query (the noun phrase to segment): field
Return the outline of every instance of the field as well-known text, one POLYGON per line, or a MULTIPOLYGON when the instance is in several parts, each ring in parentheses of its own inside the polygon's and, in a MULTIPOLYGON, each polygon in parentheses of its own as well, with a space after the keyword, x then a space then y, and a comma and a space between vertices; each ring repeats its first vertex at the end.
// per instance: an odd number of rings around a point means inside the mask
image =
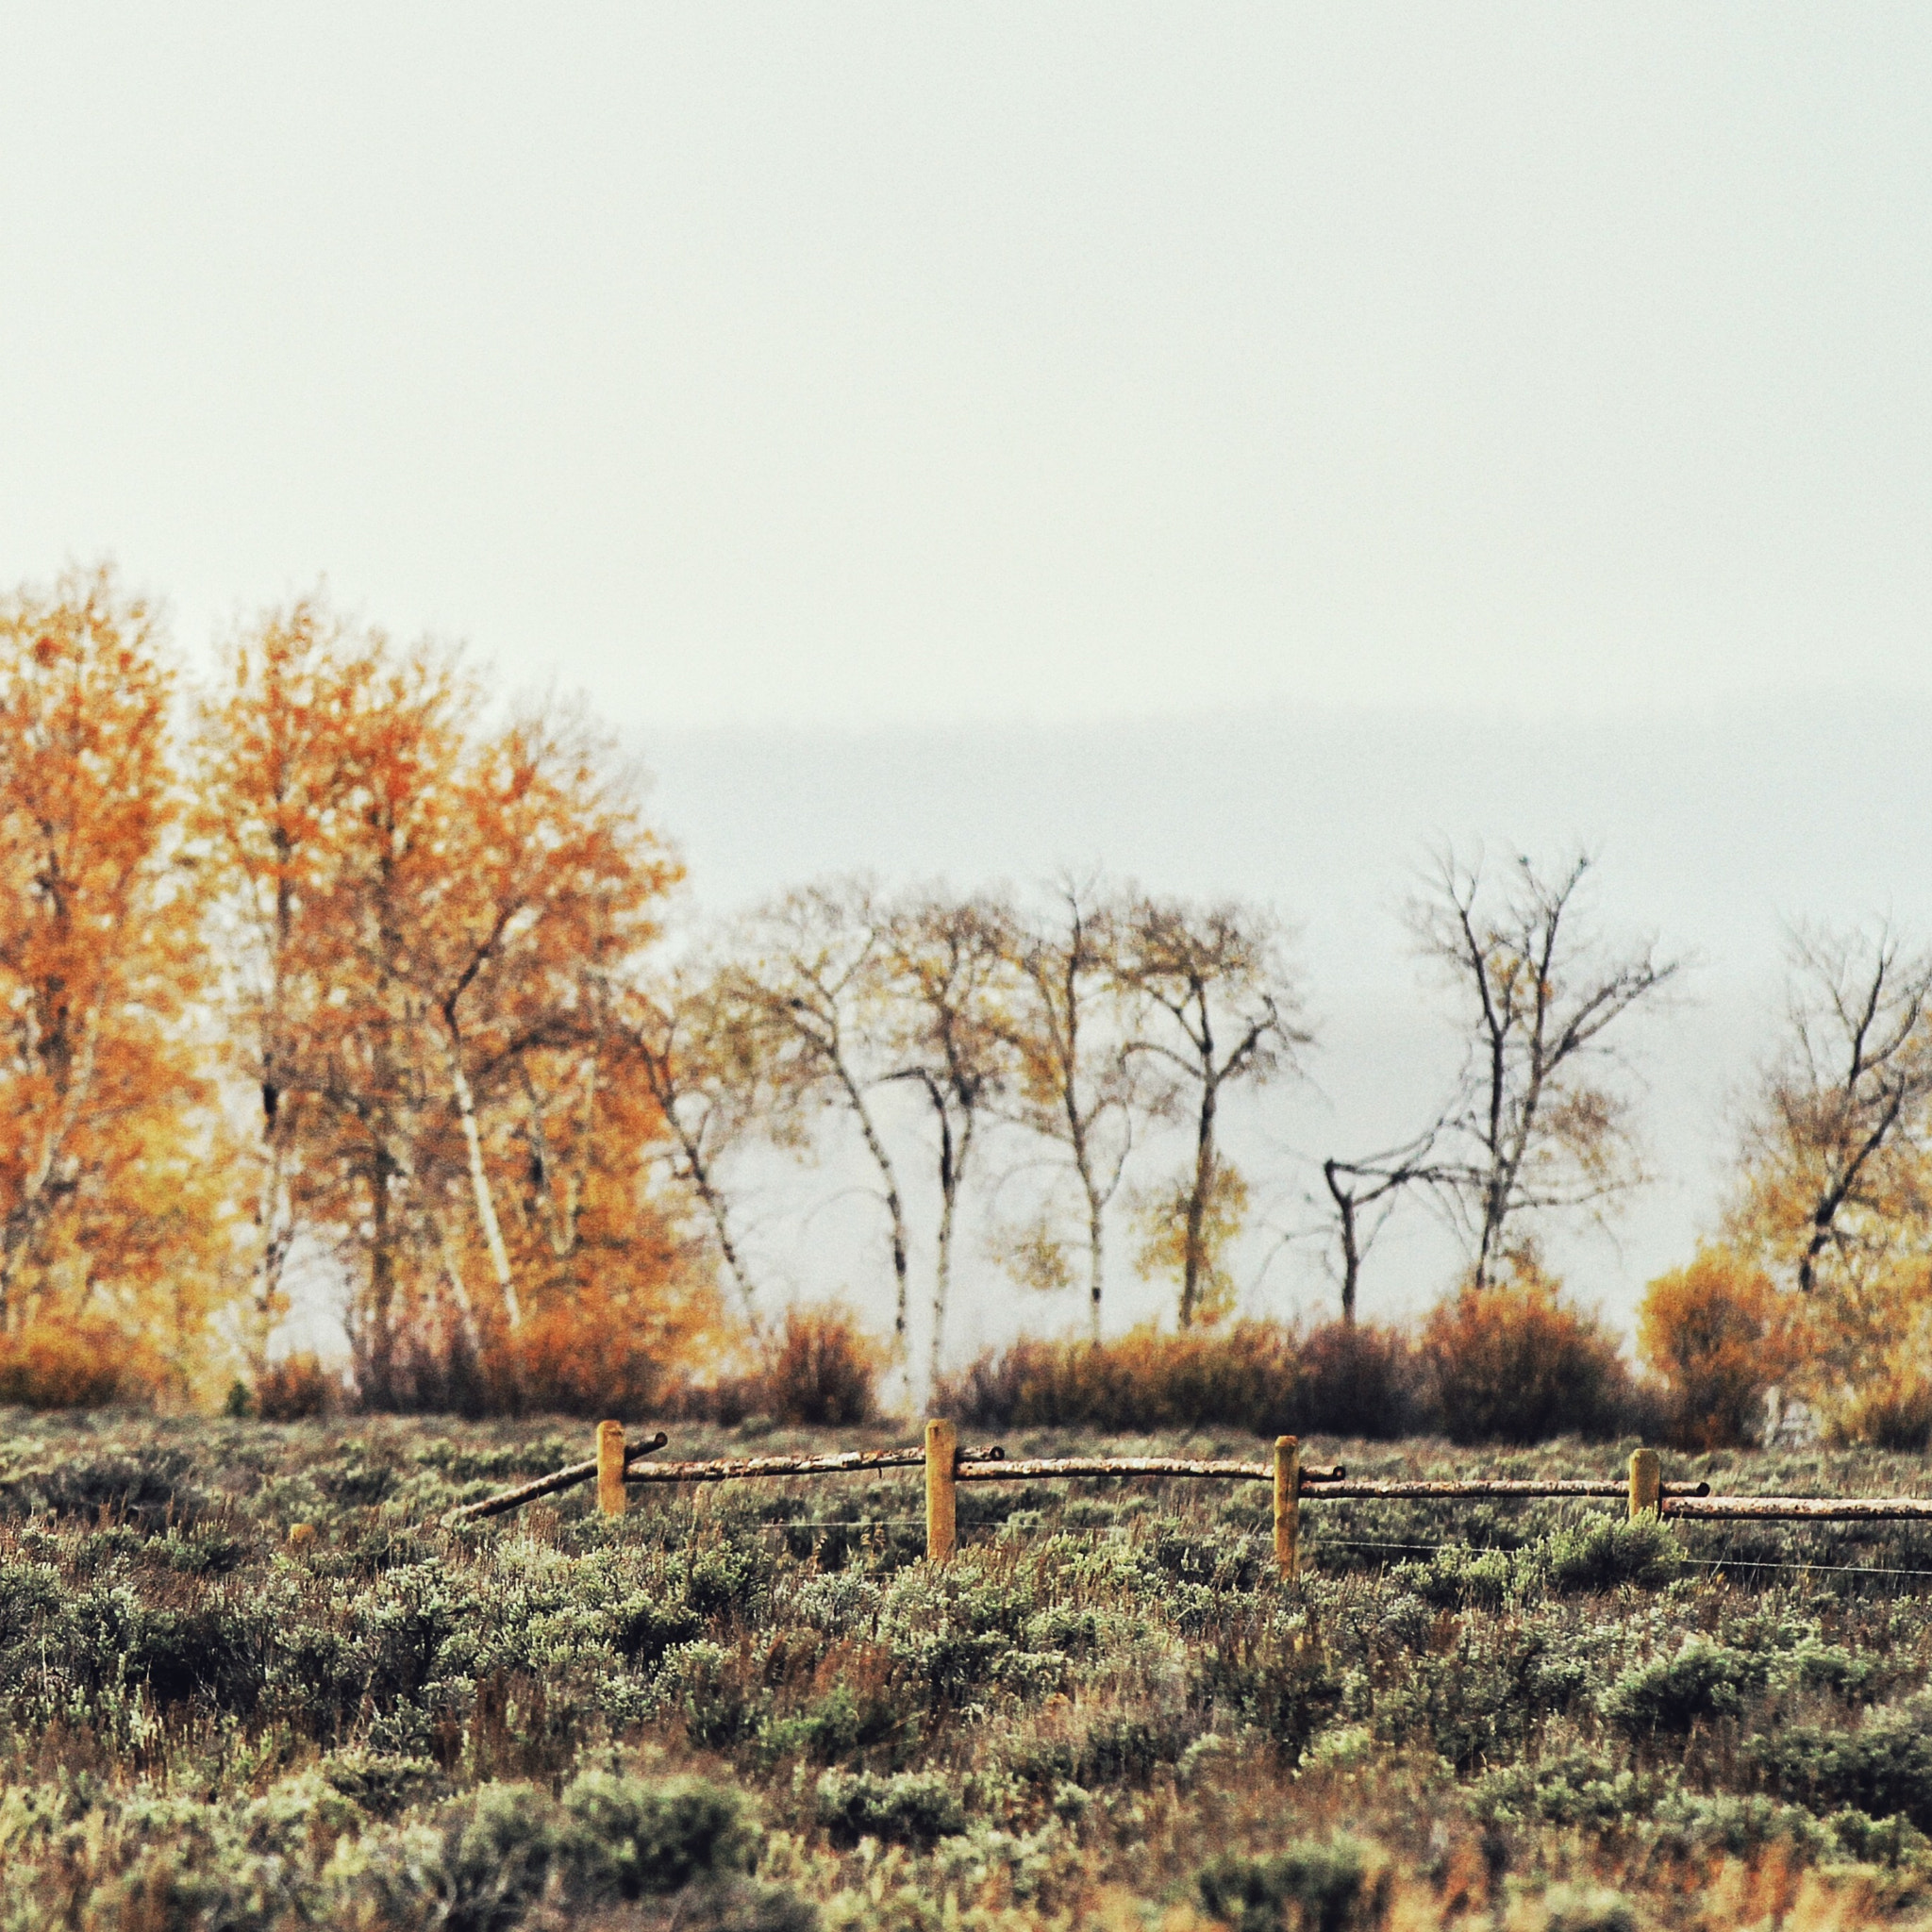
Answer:
MULTIPOLYGON (((984 1485, 961 1489, 962 1553, 941 1574, 923 1563, 919 1476, 633 1491, 625 1518, 597 1519, 584 1491, 457 1534, 420 1527, 446 1507, 589 1453, 585 1425, 371 1422, 295 1425, 13 1415, 6 1429, 0 1527, 0 1924, 8 1927, 1308 1927, 1474 1925, 1546 1928, 1932 1924, 1932 1539, 1927 1525, 1631 1527, 1591 1505, 1310 1506, 1302 1583, 1274 1580, 1264 1485, 984 1485)), ((1926 1491, 1919 1457, 1810 1453, 1669 1458, 1668 1474, 1743 1490, 1926 1491)), ((1616 1474, 1630 1446, 1563 1443, 1523 1454, 1316 1442, 1360 1472, 1616 1474)), ((673 1454, 759 1453, 808 1443, 802 1435, 673 1424, 673 1454)), ((1255 1456, 1253 1439, 1193 1437, 1106 1447, 1255 1456)), ((1008 1436, 1008 1453, 1067 1451, 1074 1438, 1008 1436)), ((838 1436, 841 1446, 911 1439, 899 1431, 838 1436)))

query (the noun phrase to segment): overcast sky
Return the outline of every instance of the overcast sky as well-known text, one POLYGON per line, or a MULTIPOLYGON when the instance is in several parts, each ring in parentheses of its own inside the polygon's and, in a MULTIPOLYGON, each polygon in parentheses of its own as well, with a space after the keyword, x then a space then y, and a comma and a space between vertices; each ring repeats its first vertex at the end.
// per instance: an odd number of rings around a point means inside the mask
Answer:
POLYGON ((106 553, 173 601, 183 635, 326 575, 341 599, 396 627, 464 634, 510 672, 588 684, 625 720, 671 724, 1145 715, 1265 699, 1591 708, 1850 681, 1924 691, 1931 501, 1932 12, 1922 6, 1043 7, 168 6, 8 8, 0 32, 0 574, 10 580, 106 553))
POLYGON ((1617 1249, 1579 1250, 1578 1279, 1619 1309, 1716 1214, 1734 1108, 1771 1037, 1783 922, 1891 915, 1926 932, 1932 721, 1932 10, 1921 6, 774 7, 13 7, 0 22, 0 584, 107 556, 170 605, 184 646, 325 577, 338 603, 398 631, 465 638, 512 683, 580 688, 660 773, 659 810, 708 906, 834 869, 974 881, 1099 861, 1171 889, 1272 898, 1296 922, 1326 1053, 1283 1135, 1307 1149, 1405 1129, 1436 1077, 1396 914, 1429 841, 1605 852, 1603 916, 1701 959, 1685 1006, 1648 1038, 1659 1180, 1617 1249))

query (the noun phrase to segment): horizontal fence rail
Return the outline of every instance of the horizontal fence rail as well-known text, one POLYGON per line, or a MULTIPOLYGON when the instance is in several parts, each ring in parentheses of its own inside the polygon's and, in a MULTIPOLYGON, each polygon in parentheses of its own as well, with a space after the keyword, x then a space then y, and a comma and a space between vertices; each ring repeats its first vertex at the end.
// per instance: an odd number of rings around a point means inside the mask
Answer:
POLYGON ((1278 1438, 1271 1460, 1093 1457, 1008 1458, 1001 1444, 961 1448, 950 1421, 928 1422, 924 1445, 838 1453, 674 1461, 645 1461, 668 1441, 664 1432, 626 1447, 622 1424, 607 1421, 597 1428, 597 1457, 450 1511, 439 1523, 450 1526, 484 1520, 595 1478, 601 1513, 623 1514, 627 1485, 706 1483, 921 1469, 924 1473, 926 1552, 929 1560, 946 1561, 957 1552, 957 1486, 961 1483, 1091 1478, 1174 1478, 1270 1483, 1273 1487, 1274 1552, 1280 1575, 1292 1578, 1300 1570, 1300 1515, 1304 1505, 1384 1500, 1438 1501, 1563 1498, 1625 1500, 1631 1520, 1644 1515, 1690 1521, 1932 1521, 1932 1497, 1815 1497, 1710 1495, 1708 1482, 1664 1482, 1658 1452, 1641 1448, 1630 1457, 1627 1478, 1350 1478, 1344 1465, 1303 1464, 1297 1438, 1278 1438))
MULTIPOLYGON (((962 1455, 955 1474, 958 1482, 1120 1476, 1147 1476, 1273 1482, 1274 1474, 1273 1463, 1253 1464, 1236 1460, 1196 1460, 1162 1457, 1112 1458, 1099 1457, 1041 1458, 1006 1461, 996 1466, 974 1466, 985 1460, 976 1454, 962 1455)), ((1303 1465, 1300 1471, 1301 1482, 1332 1485, 1343 1479, 1345 1468, 1303 1465)))
MULTIPOLYGON (((1506 1478, 1447 1479, 1443 1480, 1353 1478, 1322 1485, 1318 1500, 1381 1499, 1586 1498, 1624 1498, 1628 1493, 1628 1482, 1615 1479, 1506 1478)), ((1664 1498, 1701 1498, 1709 1495, 1708 1483, 1667 1484, 1660 1486, 1664 1498)))
MULTIPOLYGON (((702 1482, 857 1473, 889 1469, 924 1467, 927 1456, 922 1447, 874 1451, 859 1451, 814 1457, 780 1457, 657 1463, 625 1471, 625 1480, 630 1484, 702 1482)), ((958 1452, 959 1459, 991 1465, 1000 1474, 1004 1449, 994 1446, 958 1452)))
POLYGON ((1857 1521, 1932 1520, 1932 1499, 1902 1497, 1875 1498, 1811 1498, 1767 1496, 1696 1496, 1672 1497, 1667 1490, 1662 1513, 1669 1520, 1825 1520, 1857 1521))

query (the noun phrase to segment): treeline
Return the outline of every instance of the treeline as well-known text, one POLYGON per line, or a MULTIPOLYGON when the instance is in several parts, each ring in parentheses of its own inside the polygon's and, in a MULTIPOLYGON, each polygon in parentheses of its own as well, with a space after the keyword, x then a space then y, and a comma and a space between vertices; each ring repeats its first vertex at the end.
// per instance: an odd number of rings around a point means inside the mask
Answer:
MULTIPOLYGON (((1226 1330, 1258 1183, 1228 1151, 1230 1108, 1303 1072, 1312 1035, 1285 929, 1266 908, 1161 898, 1098 876, 1027 894, 818 882, 693 938, 662 931, 680 867, 643 815, 639 775, 576 708, 554 701, 508 709, 455 650, 397 643, 305 599, 241 628, 206 690, 179 676, 151 608, 99 571, 0 606, 0 1397, 54 1402, 147 1392, 216 1400, 231 1383, 297 1407, 325 1384, 278 1359, 295 1282, 320 1274, 341 1290, 354 1398, 371 1407, 645 1410, 763 1374, 805 1329, 777 1330, 746 1229, 773 1156, 866 1173, 894 1327, 883 1349, 896 1401, 940 1384, 969 1202, 1007 1279, 1081 1300, 1091 1374, 1119 1268, 1169 1283, 1183 1337, 1226 1330)), ((1445 1220, 1467 1255, 1456 1307, 1561 1300, 1543 1272, 1539 1233, 1556 1219, 1605 1213, 1643 1176, 1624 1035, 1678 974, 1649 941, 1611 940, 1588 920, 1589 858, 1490 870, 1444 853, 1410 908, 1412 933, 1462 1061, 1427 1117, 1393 1124, 1387 1145, 1309 1158, 1298 1238, 1326 1247, 1346 1339, 1377 1233, 1410 1205, 1445 1220)), ((1749 1120, 1723 1242, 1652 1294, 1644 1341, 1664 1387, 1737 1350, 1832 1417, 1932 1415, 1926 1361, 1932 1104, 1927 966, 1884 933, 1794 942, 1791 1019, 1749 1120)), ((1441 1414, 1442 1374, 1389 1371, 1388 1412, 1441 1414)), ((979 1385, 1019 1387, 1024 1349, 979 1385)))

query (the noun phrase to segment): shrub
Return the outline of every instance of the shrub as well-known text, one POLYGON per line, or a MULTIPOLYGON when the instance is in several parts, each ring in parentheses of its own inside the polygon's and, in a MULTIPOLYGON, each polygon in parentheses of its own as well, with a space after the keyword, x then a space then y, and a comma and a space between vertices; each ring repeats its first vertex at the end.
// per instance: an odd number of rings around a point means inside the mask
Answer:
POLYGON ((1527 1267, 1483 1289, 1467 1286, 1430 1313, 1420 1343, 1433 1401, 1444 1431, 1458 1444, 1495 1441, 1532 1443, 1564 1432, 1602 1439, 1617 1433, 1633 1406, 1630 1379, 1613 1342, 1594 1318, 1565 1304, 1556 1284, 1527 1267))
POLYGON ((1244 1932, 1347 1932, 1381 1926, 1387 1917, 1392 1878, 1388 1861, 1374 1848, 1345 1834, 1327 1841, 1301 1840, 1264 1859, 1224 1851, 1199 1871, 1196 1885, 1207 1912, 1244 1932))
POLYGON ((152 1379, 143 1373, 139 1355, 124 1335, 102 1326, 80 1326, 42 1323, 0 1340, 0 1403, 43 1410, 96 1408, 141 1398, 149 1392, 152 1379))
POLYGON ((442 1856, 446 1902, 442 1924, 452 1932, 510 1932, 543 1891, 558 1847, 558 1827, 551 1800, 528 1785, 487 1787, 453 1812, 443 1834, 442 1856))
POLYGON ((253 1391, 254 1411, 266 1421, 285 1422, 308 1419, 331 1414, 339 1404, 341 1385, 312 1352, 289 1355, 268 1365, 258 1379, 253 1391))
POLYGON ((1635 1932, 1639 1922, 1635 1907, 1624 1895, 1591 1883, 1559 1886, 1545 1893, 1541 1902, 1544 1914, 1543 1932, 1635 1932))
POLYGON ((1832 1441, 1923 1455, 1932 1441, 1932 1382, 1911 1369, 1899 1368, 1887 1371, 1855 1389, 1832 1412, 1826 1433, 1832 1441))
POLYGON ((763 1379, 764 1410, 777 1420, 810 1426, 843 1426, 869 1422, 876 1412, 877 1351, 848 1310, 835 1304, 790 1307, 763 1379))
POLYGON ((1600 1703, 1605 1720, 1615 1729, 1635 1740, 1658 1734, 1682 1736, 1699 1721, 1740 1713, 1745 1693, 1763 1685, 1766 1668, 1759 1658, 1700 1636, 1688 1637, 1675 1656, 1655 1659, 1620 1676, 1605 1692, 1600 1703))
POLYGON ((677 1778, 656 1784, 593 1772, 577 1777, 563 1793, 563 1807, 572 1825, 566 1847, 573 1896, 581 1901, 626 1899, 675 1892, 698 1880, 720 1878, 753 1869, 758 1844, 742 1800, 735 1791, 694 1778, 677 1778))
MULTIPOLYGON (((1662 1379, 1667 1391, 1669 1438, 1675 1446, 1704 1450, 1738 1445, 1751 1439, 1761 1418, 1766 1393, 1788 1374, 1794 1362, 1793 1328, 1782 1297, 1766 1274, 1724 1247, 1704 1245, 1687 1266, 1651 1281, 1639 1312, 1639 1349, 1643 1361, 1662 1379)), ((1932 1427, 1932 1409, 1919 1426, 1918 1447, 1932 1427)))
POLYGON ((607 1298, 558 1297, 527 1315, 513 1339, 486 1354, 484 1364, 491 1408, 499 1413, 550 1413, 586 1417, 636 1416, 651 1412, 665 1379, 663 1350, 650 1329, 619 1303, 607 1298))
POLYGON ((1146 1327, 1107 1343, 1022 1340, 999 1356, 985 1356, 960 1377, 941 1387, 936 1400, 961 1421, 987 1427, 1090 1426, 1132 1432, 1231 1425, 1269 1436, 1293 1427, 1299 1374, 1294 1332, 1278 1324, 1250 1322, 1224 1330, 1169 1336, 1146 1327))
POLYGON ((1299 1344, 1292 1425, 1301 1433, 1393 1440, 1412 1432, 1418 1417, 1421 1393, 1414 1348, 1407 1335, 1393 1328, 1334 1323, 1316 1327, 1299 1344))
POLYGON ((821 1775, 815 1790, 815 1817, 838 1843, 849 1845, 865 1837, 927 1848, 941 1838, 959 1834, 966 1828, 963 1808, 951 1781, 941 1773, 906 1773, 889 1777, 868 1773, 850 1774, 829 1771, 821 1775))
POLYGON ((1748 1740, 1746 1754, 1761 1767, 1775 1789, 1819 1811, 1838 1805, 1855 1807, 1878 1820, 1898 1815, 1922 1830, 1932 1829, 1932 1732, 1927 1731, 1932 1701, 1923 1698, 1873 1712, 1865 1724, 1854 1730, 1839 1725, 1793 1724, 1748 1740))
POLYGON ((1583 1524, 1560 1529, 1548 1539, 1542 1550, 1551 1588, 1558 1592, 1607 1591, 1627 1582, 1647 1589, 1658 1589, 1675 1577, 1679 1564, 1679 1547, 1672 1531, 1654 1514, 1646 1514, 1631 1522, 1602 1516, 1583 1524))
POLYGON ((207 1498, 192 1477, 192 1458, 181 1450, 145 1445, 131 1454, 65 1463, 37 1477, 32 1493, 41 1507, 58 1514, 94 1517, 102 1513, 148 1530, 159 1529, 166 1522, 190 1522, 206 1508, 207 1498))

